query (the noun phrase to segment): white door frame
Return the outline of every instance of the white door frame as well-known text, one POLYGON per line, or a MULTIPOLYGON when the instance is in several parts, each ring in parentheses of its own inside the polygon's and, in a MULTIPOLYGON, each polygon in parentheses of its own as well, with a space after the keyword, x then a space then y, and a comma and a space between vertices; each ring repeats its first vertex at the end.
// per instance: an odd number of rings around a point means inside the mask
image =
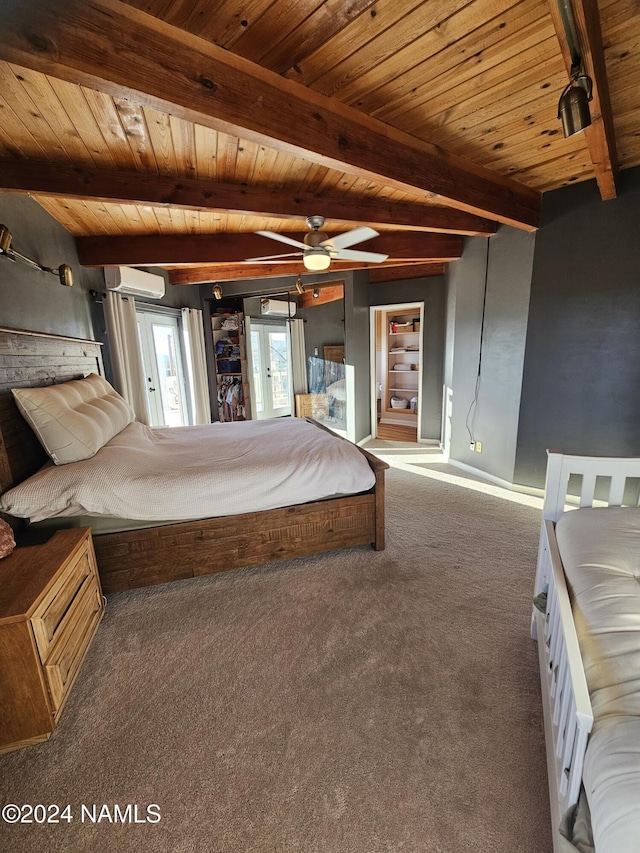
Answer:
MULTIPOLYGON (((271 329, 279 332, 284 331, 287 339, 287 359, 289 379, 289 416, 293 415, 293 405, 291 345, 290 329, 284 317, 282 323, 266 322, 258 318, 251 318, 247 316, 245 320, 245 337, 246 341, 248 374, 252 395, 252 399, 256 399, 254 385, 253 356, 251 342, 251 334, 253 330, 271 329)), ((261 419, 271 417, 283 417, 288 415, 271 412, 272 403, 271 382, 267 383, 263 382, 263 404, 267 413, 259 417, 257 411, 252 411, 252 418, 261 419)), ((261 345, 261 357, 263 362, 260 366, 260 375, 264 369, 269 370, 269 352, 261 345)))
MULTIPOLYGON (((421 335, 424 335, 424 301, 416 301, 401 303, 394 303, 370 306, 370 355, 371 401, 371 433, 373 437, 377 436, 377 373, 375 341, 376 329, 376 311, 408 311, 414 309, 419 310, 421 335)), ((417 424, 417 442, 424 442, 421 432, 423 395, 422 390, 423 368, 423 347, 421 338, 419 354, 418 386, 419 390, 418 397, 417 424)))
POLYGON ((146 308, 140 310, 136 304, 136 318, 139 331, 139 341, 146 380, 145 386, 151 419, 157 427, 164 424, 164 408, 162 400, 162 380, 160 376, 156 349, 152 329, 152 325, 167 326, 173 330, 176 347, 176 360, 181 408, 181 417, 185 425, 193 424, 192 402, 187 392, 186 373, 184 361, 184 343, 180 312, 156 311, 146 308))

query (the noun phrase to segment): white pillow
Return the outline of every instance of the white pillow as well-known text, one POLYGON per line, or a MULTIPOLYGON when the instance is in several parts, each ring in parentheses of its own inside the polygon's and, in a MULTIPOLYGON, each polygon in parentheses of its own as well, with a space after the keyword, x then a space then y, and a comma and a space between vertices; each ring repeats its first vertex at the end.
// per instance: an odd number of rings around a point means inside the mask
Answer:
POLYGON ((46 387, 12 389, 16 403, 21 413, 35 432, 40 442, 55 464, 58 465, 90 458, 107 442, 135 419, 134 411, 106 380, 96 374, 89 374, 86 378, 46 387))

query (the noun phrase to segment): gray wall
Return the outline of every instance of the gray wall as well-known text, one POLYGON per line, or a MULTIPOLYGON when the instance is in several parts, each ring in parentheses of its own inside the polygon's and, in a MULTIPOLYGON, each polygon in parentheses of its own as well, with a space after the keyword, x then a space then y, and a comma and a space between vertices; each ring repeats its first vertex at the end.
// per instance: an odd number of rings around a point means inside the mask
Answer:
POLYGON ((347 405, 347 437, 357 443, 371 434, 370 342, 369 335, 369 275, 365 269, 345 274, 345 354, 347 399, 355 401, 353 405, 347 405))
POLYGON ((425 439, 439 440, 441 433, 445 310, 446 288, 444 277, 437 276, 424 279, 406 280, 384 283, 370 284, 369 289, 369 302, 371 306, 399 303, 424 302, 424 321, 422 329, 423 369, 421 395, 422 401, 421 410, 422 418, 420 435, 425 439))
POLYGON ((578 454, 640 455, 640 167, 620 174, 618 199, 602 202, 594 180, 544 195, 542 225, 537 235, 531 292, 530 316, 526 347, 515 482, 543 486, 547 447, 578 454))
POLYGON ((447 311, 447 339, 445 376, 449 406, 447 414, 450 458, 512 483, 514 472, 524 352, 526 336, 531 275, 536 235, 502 225, 492 238, 466 238, 461 259, 449 265, 447 311), (482 454, 469 450, 470 432, 474 439, 483 442, 482 454))
POLYGON ((92 315, 96 307, 89 296, 89 290, 104 288, 102 269, 82 268, 78 261, 74 238, 47 213, 37 202, 25 195, 0 193, 0 223, 5 224, 13 236, 12 248, 44 265, 55 269, 62 263, 68 263, 73 268, 74 286, 69 288, 61 285, 57 276, 36 269, 20 261, 12 262, 7 257, 0 257, 0 323, 5 326, 89 339, 94 339, 94 321, 92 315))
POLYGON ((301 319, 305 320, 305 346, 307 357, 311 357, 317 354, 319 358, 323 358, 323 346, 344 344, 345 336, 345 303, 343 299, 317 305, 299 310, 296 316, 301 319))
MULTIPOLYGON (((12 248, 43 265, 56 269, 61 263, 68 263, 73 269, 74 285, 70 288, 61 285, 57 276, 38 270, 23 262, 12 262, 5 257, 0 257, 0 325, 100 341, 104 344, 103 355, 106 377, 111 378, 110 359, 103 311, 100 298, 91 297, 90 290, 102 294, 106 291, 103 269, 83 267, 79 264, 74 238, 34 200, 25 195, 0 193, 0 223, 6 225, 13 235, 12 248)), ((171 307, 202 307, 199 286, 172 286, 168 284, 168 273, 154 268, 151 272, 163 274, 167 282, 165 295, 162 300, 146 300, 138 297, 136 301, 171 307)))

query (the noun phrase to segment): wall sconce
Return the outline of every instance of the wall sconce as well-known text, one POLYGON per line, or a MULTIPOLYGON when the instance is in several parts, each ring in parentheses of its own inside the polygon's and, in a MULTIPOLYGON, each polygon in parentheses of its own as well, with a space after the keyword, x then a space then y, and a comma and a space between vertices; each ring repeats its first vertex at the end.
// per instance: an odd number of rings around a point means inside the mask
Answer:
POLYGON ((301 295, 304 293, 304 288, 301 278, 300 280, 299 276, 295 283, 295 287, 298 294, 301 295))
POLYGON ((222 287, 218 284, 216 284, 213 288, 212 293, 216 300, 221 300, 223 296, 223 294, 222 287))
POLYGON ((58 276, 61 284, 69 287, 73 285, 73 274, 72 269, 69 265, 65 264, 60 265, 56 270, 42 265, 12 248, 12 235, 6 226, 0 224, 0 255, 4 256, 13 261, 19 260, 41 271, 48 272, 58 276))
POLYGON ((315 299, 319 298, 319 289, 318 287, 314 287, 312 293, 313 298, 315 299))

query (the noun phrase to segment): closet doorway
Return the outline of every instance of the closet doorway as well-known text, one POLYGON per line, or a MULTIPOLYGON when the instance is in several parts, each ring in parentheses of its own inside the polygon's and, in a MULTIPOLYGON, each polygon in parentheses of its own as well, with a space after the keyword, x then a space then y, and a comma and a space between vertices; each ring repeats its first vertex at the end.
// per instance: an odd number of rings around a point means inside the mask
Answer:
POLYGON ((287 416, 292 414, 291 352, 289 331, 285 323, 274 324, 247 317, 245 318, 250 360, 250 376, 253 412, 254 418, 259 419, 287 416))
POLYGON ((370 342, 372 386, 371 435, 375 438, 412 442, 421 441, 423 369, 424 302, 378 305, 371 308, 370 326, 371 334, 370 342))

